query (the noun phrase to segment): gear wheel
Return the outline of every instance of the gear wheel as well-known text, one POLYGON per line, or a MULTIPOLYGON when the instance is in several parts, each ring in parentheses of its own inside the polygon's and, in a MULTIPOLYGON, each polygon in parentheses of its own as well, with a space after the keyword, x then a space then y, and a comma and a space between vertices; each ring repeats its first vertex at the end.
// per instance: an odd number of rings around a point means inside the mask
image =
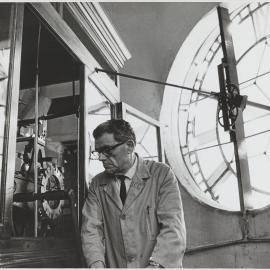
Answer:
MULTIPOLYGON (((51 191, 64 190, 64 179, 63 175, 56 165, 52 164, 48 164, 47 168, 46 169, 42 178, 41 193, 48 192, 46 191, 51 191)), ((60 216, 62 212, 62 208, 64 204, 64 200, 44 200, 42 203, 45 212, 50 219, 55 219, 59 216, 60 216)))

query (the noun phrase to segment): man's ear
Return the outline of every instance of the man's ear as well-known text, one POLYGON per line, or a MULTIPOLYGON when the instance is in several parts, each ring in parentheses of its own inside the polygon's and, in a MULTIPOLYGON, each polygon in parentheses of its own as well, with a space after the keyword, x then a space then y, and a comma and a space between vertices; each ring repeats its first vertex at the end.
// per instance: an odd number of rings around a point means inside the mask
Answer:
POLYGON ((130 152, 133 152, 135 148, 135 144, 133 140, 129 140, 128 142, 127 140, 127 145, 130 152))

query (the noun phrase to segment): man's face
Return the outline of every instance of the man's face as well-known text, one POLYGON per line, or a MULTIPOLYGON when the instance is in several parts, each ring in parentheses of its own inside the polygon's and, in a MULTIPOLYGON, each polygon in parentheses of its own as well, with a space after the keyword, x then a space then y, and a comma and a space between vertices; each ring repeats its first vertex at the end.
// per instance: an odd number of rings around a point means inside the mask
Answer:
POLYGON ((99 160, 102 161, 104 167, 106 172, 110 173, 108 174, 124 173, 129 169, 131 161, 131 149, 128 143, 124 143, 116 147, 112 150, 111 150, 109 155, 106 155, 102 153, 103 149, 119 144, 119 141, 114 140, 114 135, 111 133, 104 133, 103 135, 95 140, 95 150, 101 152, 99 160))

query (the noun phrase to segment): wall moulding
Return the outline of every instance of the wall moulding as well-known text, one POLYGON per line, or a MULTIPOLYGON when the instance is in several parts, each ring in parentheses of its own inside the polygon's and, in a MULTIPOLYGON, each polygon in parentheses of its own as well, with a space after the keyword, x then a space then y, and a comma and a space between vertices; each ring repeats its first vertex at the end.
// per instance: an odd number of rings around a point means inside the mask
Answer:
POLYGON ((98 48, 100 52, 111 66, 116 70, 123 67, 126 60, 130 59, 131 55, 124 43, 121 39, 113 26, 105 13, 99 4, 100 3, 86 2, 70 2, 66 4, 68 8, 73 14, 93 44, 98 48))

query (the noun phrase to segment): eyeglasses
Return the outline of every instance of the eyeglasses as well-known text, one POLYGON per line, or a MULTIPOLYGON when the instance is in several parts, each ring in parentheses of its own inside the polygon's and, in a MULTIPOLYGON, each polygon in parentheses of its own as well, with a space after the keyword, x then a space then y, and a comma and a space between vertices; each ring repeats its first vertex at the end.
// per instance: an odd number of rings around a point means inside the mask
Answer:
POLYGON ((113 150, 119 146, 122 145, 128 141, 127 139, 126 141, 116 144, 112 146, 105 146, 101 148, 97 151, 92 151, 91 154, 90 159, 93 160, 99 160, 100 158, 100 154, 102 154, 106 156, 106 157, 110 157, 112 154, 112 150, 113 150))

